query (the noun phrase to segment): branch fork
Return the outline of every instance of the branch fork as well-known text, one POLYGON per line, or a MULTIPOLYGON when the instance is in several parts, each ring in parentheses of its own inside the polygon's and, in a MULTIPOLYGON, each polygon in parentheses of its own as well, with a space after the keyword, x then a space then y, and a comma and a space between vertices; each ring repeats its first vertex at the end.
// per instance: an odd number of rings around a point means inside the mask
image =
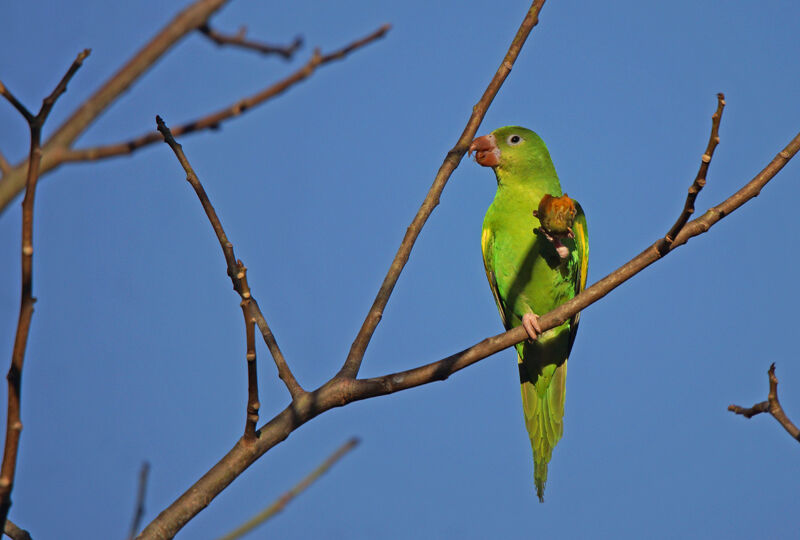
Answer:
POLYGON ((4 84, 0 81, 0 92, 25 119, 29 125, 30 137, 30 146, 24 198, 22 204, 22 224, 21 263, 22 269, 20 310, 10 366, 7 376, 8 386, 8 398, 6 434, 3 458, 0 468, 0 530, 4 530, 11 503, 11 492, 13 488, 19 443, 22 429, 21 414, 21 378, 30 326, 36 299, 32 296, 33 282, 33 226, 35 193, 40 172, 40 166, 42 158, 41 135, 42 128, 58 98, 66 91, 69 82, 92 51, 86 49, 78 55, 53 91, 43 101, 39 111, 35 116, 18 100, 4 84))
POLYGON ((780 423, 791 437, 800 442, 800 430, 791 421, 785 413, 779 401, 777 392, 778 380, 775 374, 775 365, 773 362, 768 370, 769 388, 767 400, 756 404, 751 407, 747 408, 732 404, 727 409, 737 415, 741 415, 748 419, 762 413, 768 413, 780 423))

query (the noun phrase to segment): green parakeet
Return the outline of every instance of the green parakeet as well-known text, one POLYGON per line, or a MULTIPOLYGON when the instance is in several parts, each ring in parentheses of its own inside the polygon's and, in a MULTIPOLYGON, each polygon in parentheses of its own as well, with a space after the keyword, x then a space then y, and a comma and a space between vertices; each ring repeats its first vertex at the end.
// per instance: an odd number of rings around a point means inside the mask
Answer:
POLYGON ((534 456, 534 480, 538 497, 542 501, 552 451, 562 436, 567 362, 577 331, 579 315, 557 327, 541 333, 537 315, 546 313, 572 298, 585 287, 588 261, 588 242, 586 220, 580 205, 562 193, 559 180, 545 144, 536 133, 522 127, 508 126, 474 139, 469 152, 475 151, 477 163, 494 169, 498 185, 495 197, 485 216, 482 232, 482 252, 487 277, 506 330, 523 324, 531 339, 516 346, 525 421, 534 456))

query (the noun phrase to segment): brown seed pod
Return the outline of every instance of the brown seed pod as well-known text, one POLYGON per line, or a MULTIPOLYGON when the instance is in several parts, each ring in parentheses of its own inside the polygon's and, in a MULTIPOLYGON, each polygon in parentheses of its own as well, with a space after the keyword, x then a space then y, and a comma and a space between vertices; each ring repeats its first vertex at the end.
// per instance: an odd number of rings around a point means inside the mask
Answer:
POLYGON ((552 235, 558 237, 572 236, 572 227, 577 211, 573 200, 565 194, 560 197, 555 197, 547 194, 542 197, 537 210, 533 213, 540 221, 542 228, 552 235))

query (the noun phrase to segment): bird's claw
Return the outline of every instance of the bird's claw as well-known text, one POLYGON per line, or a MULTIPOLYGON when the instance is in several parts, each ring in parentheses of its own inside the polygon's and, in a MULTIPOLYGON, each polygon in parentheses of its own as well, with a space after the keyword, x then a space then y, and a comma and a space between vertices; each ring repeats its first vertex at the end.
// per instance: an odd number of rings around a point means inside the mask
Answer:
POLYGON ((527 313, 523 315, 522 324, 528 334, 531 341, 535 341, 539 336, 542 332, 541 327, 539 321, 539 316, 533 313, 527 313))
MULTIPOLYGON (((574 238, 574 234, 571 228, 567 229, 567 234, 561 237, 552 233, 544 227, 541 227, 534 229, 534 234, 539 233, 553 245, 557 253, 561 259, 565 259, 569 257, 569 248, 560 242, 560 238, 574 238)), ((534 211, 534 216, 537 214, 534 211)))

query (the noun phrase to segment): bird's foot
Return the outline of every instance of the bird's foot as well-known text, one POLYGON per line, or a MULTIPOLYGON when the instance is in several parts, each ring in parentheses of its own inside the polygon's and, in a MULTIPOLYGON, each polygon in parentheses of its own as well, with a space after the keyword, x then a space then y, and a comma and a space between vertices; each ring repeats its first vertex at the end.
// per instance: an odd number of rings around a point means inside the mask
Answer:
POLYGON ((539 220, 541 226, 538 230, 554 247, 559 257, 565 260, 569 255, 569 249, 561 243, 561 239, 575 237, 572 228, 577 213, 577 209, 573 200, 566 193, 556 198, 546 193, 540 201, 537 209, 533 211, 533 215, 539 220))
POLYGON ((527 313, 523 315, 522 324, 528 334, 531 341, 535 341, 542 333, 541 328, 539 321, 539 316, 533 313, 527 313))
MULTIPOLYGON (((560 242, 560 238, 574 238, 574 234, 570 227, 567 230, 567 234, 563 236, 556 235, 543 227, 534 230, 535 233, 539 233, 552 244, 561 259, 565 259, 569 257, 569 248, 560 242)), ((535 211, 533 215, 536 215, 535 211)))

